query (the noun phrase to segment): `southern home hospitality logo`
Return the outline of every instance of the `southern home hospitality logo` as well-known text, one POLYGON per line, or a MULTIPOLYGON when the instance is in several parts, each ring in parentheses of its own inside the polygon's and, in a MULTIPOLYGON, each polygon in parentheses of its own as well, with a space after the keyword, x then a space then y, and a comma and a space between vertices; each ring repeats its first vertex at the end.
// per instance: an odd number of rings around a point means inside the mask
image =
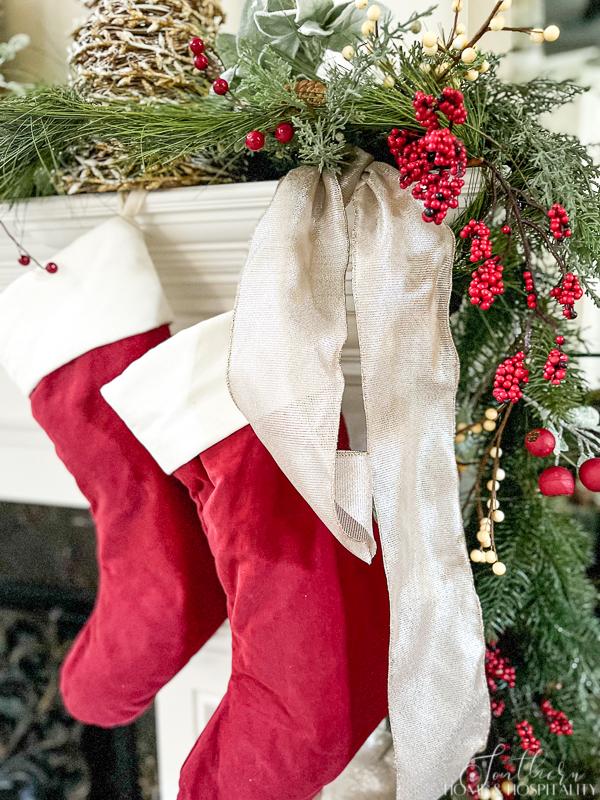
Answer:
MULTIPOLYGON (((524 753, 519 761, 515 763, 516 771, 510 774, 498 761, 504 750, 500 744, 492 754, 480 754, 472 760, 477 774, 477 787, 468 786, 464 779, 447 789, 447 796, 451 798, 467 798, 477 797, 481 800, 502 800, 507 798, 528 797, 535 798, 593 798, 600 797, 600 789, 587 781, 583 774, 569 771, 563 761, 552 767, 538 755, 532 756, 524 753)), ((467 772, 473 772, 473 764, 467 772)))

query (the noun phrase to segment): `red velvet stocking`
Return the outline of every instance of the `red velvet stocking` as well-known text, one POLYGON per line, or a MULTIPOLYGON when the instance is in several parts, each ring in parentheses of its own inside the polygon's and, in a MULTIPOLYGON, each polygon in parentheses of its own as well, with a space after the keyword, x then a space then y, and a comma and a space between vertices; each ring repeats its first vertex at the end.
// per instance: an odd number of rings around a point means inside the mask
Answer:
POLYGON ((225 596, 216 575, 215 564, 192 503, 179 482, 165 474, 100 395, 100 387, 170 335, 165 322, 171 317, 139 230, 119 217, 84 236, 55 258, 59 273, 28 272, 0 296, 0 360, 25 393, 30 394, 33 414, 52 440, 58 454, 89 501, 97 530, 100 587, 95 608, 62 668, 61 687, 68 711, 81 721, 108 727, 127 723, 144 711, 159 689, 177 673, 226 618, 225 596))
POLYGON ((196 800, 203 797, 224 800, 296 800, 311 798, 340 772, 387 712, 388 597, 380 554, 370 567, 342 548, 292 486, 248 426, 201 454, 175 472, 197 503, 227 596, 233 639, 233 670, 228 692, 186 762, 181 777, 179 800, 196 800))
POLYGON ((212 320, 178 335, 140 360, 102 392, 139 438, 169 471, 180 461, 174 473, 194 498, 227 595, 233 639, 233 670, 227 694, 195 746, 182 771, 179 800, 308 800, 342 771, 360 745, 386 714, 389 625, 387 588, 380 554, 372 565, 366 565, 341 546, 289 482, 249 426, 245 426, 228 398, 225 382, 227 324, 212 320), (193 449, 200 454, 185 463, 176 457, 193 449))
POLYGON ((130 722, 146 709, 159 689, 175 675, 226 619, 225 598, 215 572, 214 561, 188 498, 177 481, 164 474, 101 396, 98 389, 141 355, 168 337, 168 328, 163 328, 90 351, 44 378, 30 396, 33 415, 53 441, 58 454, 89 501, 96 525, 100 586, 95 608, 62 667, 61 689, 66 706, 73 716, 85 722, 108 727, 130 722))

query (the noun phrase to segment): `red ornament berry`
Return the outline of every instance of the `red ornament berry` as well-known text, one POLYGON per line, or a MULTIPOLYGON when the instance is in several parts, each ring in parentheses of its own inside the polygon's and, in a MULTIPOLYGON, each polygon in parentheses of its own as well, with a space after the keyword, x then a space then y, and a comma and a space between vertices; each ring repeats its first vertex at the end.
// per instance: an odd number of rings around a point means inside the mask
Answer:
POLYGON ((445 115, 450 122, 456 124, 464 124, 467 119, 467 111, 464 102, 464 96, 459 90, 449 87, 445 87, 442 92, 437 104, 438 110, 445 115))
POLYGON ((511 754, 511 748, 509 744, 505 743, 502 746, 505 752, 500 754, 499 759, 503 766, 505 772, 511 775, 515 774, 517 771, 517 766, 512 762, 510 752, 511 754))
POLYGON ((58 266, 56 263, 52 262, 48 262, 45 267, 45 269, 48 273, 53 274, 57 273, 58 271, 58 266))
POLYGON ((541 473, 538 479, 538 485, 542 494, 547 496, 573 495, 575 487, 575 482, 573 474, 567 468, 559 466, 554 466, 546 469, 541 473))
POLYGON ((464 103, 464 96, 460 91, 451 87, 445 87, 438 99, 431 95, 427 95, 421 91, 417 91, 413 100, 416 121, 429 131, 440 127, 437 112, 443 113, 452 124, 463 124, 467 118, 467 112, 464 103))
POLYGON ((205 49, 205 44, 202 38, 196 36, 192 38, 189 44, 189 50, 196 56, 204 53, 205 49))
POLYGON ((276 140, 283 144, 288 143, 293 139, 295 132, 294 128, 292 124, 288 122, 281 122, 276 128, 274 134, 276 140))
POLYGON ((554 451, 556 444, 556 438, 550 430, 543 428, 538 428, 530 431, 525 438, 525 446, 528 452, 533 456, 543 458, 551 455, 554 451))
POLYGON ((516 671, 515 667, 511 665, 510 660, 502 654, 498 646, 497 642, 493 641, 486 647, 485 662, 485 669, 488 686, 490 692, 496 692, 501 688, 514 688, 516 685, 516 671), (498 681, 502 684, 500 687, 498 681))
POLYGON ((222 78, 219 78, 214 81, 212 86, 213 90, 216 94, 221 96, 226 94, 229 90, 229 86, 228 81, 222 78))
POLYGON ((579 469, 579 477, 583 485, 589 490, 595 492, 600 492, 600 458, 591 458, 584 462, 579 469))
POLYGON ((497 367, 494 383, 493 396, 496 401, 500 403, 510 402, 515 403, 523 397, 523 393, 521 389, 521 384, 525 384, 529 382, 529 371, 525 366, 525 356, 524 352, 520 351, 513 356, 506 359, 497 367))
POLYGON ((252 151, 257 151, 261 150, 264 146, 265 142, 265 137, 262 132, 257 130, 253 130, 248 133, 245 140, 246 147, 252 151))
POLYGON ((433 95, 427 95, 421 91, 417 91, 413 99, 413 106, 415 110, 415 118, 417 122, 428 130, 431 130, 440 127, 436 113, 436 109, 437 103, 433 95))
POLYGON ((428 130, 422 137, 411 131, 393 129, 388 137, 388 147, 397 164, 400 174, 400 184, 403 189, 414 185, 412 193, 415 198, 424 202, 423 220, 427 222, 442 223, 449 210, 458 208, 458 198, 463 188, 467 162, 466 147, 448 128, 440 128, 435 111, 443 112, 451 122, 461 123, 467 119, 462 94, 457 90, 447 87, 437 102, 433 96, 417 91, 413 101, 417 121, 428 130))
POLYGON ((506 706, 505 701, 500 699, 491 699, 491 708, 492 714, 495 718, 499 718, 504 713, 506 706))
POLYGON ((26 254, 22 254, 19 256, 18 263, 22 266, 29 266, 31 262, 31 257, 26 254))
POLYGON ((505 225, 501 227, 501 232, 506 235, 510 235, 512 231, 511 227, 509 225, 505 225))
POLYGON ((537 306, 537 295, 533 275, 530 271, 527 270, 523 272, 523 278, 525 290, 527 294, 527 307, 534 310, 537 306))
POLYGON ((546 361, 544 367, 543 377, 553 385, 560 385, 566 379, 567 373, 567 368, 569 359, 567 355, 558 348, 553 348, 549 353, 546 361))
POLYGON ((201 54, 196 55, 194 59, 194 64, 195 68, 201 71, 206 70, 209 65, 209 60, 204 53, 199 53, 201 54))

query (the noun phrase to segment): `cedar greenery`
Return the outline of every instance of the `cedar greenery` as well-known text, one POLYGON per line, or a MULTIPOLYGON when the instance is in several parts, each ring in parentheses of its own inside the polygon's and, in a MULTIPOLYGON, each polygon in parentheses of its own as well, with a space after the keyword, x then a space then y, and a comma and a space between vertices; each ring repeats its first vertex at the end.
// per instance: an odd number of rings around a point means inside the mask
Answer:
MULTIPOLYGON (((542 767, 553 775, 541 781, 552 797, 569 797, 568 782, 555 772, 562 761, 566 772, 580 774, 579 784, 597 782, 600 733, 600 626, 595 616, 597 593, 586 573, 592 561, 593 537, 573 516, 572 510, 535 492, 540 463, 525 454, 522 437, 533 427, 550 426, 562 435, 563 461, 576 465, 580 456, 599 453, 600 437, 593 423, 580 422, 588 391, 577 363, 570 363, 567 381, 556 387, 541 378, 544 361, 558 332, 566 337, 565 351, 579 354, 585 346, 547 295, 567 268, 576 272, 599 306, 592 284, 600 275, 600 170, 578 139, 546 130, 538 116, 571 102, 585 89, 570 83, 539 79, 520 85, 499 80, 495 55, 479 53, 478 64, 487 57, 490 69, 474 83, 465 83, 463 68, 443 45, 438 55, 426 56, 419 42, 406 43, 409 31, 418 29, 420 14, 397 26, 387 19, 367 44, 357 41, 353 65, 338 63, 327 68, 325 104, 317 107, 302 99, 294 88, 298 79, 316 80, 319 64, 299 63, 274 50, 262 49, 260 59, 252 48, 238 41, 238 72, 228 98, 210 97, 182 105, 136 105, 108 101, 102 105, 87 103, 68 88, 42 88, 0 101, 0 200, 11 201, 53 193, 57 174, 68 162, 73 149, 98 141, 121 143, 136 168, 198 155, 221 167, 221 179, 242 180, 279 176, 300 163, 338 171, 359 146, 390 162, 385 139, 393 126, 418 131, 411 102, 417 89, 437 96, 444 85, 460 86, 465 95, 469 120, 454 131, 465 143, 479 187, 469 209, 452 225, 457 233, 469 217, 484 219, 494 231, 494 251, 503 257, 506 291, 488 312, 470 305, 465 296, 472 268, 466 243, 458 238, 454 275, 453 329, 462 367, 458 398, 458 419, 471 425, 491 404, 491 386, 497 364, 520 348, 526 348, 531 376, 524 399, 504 421, 502 465, 508 476, 499 494, 507 519, 495 529, 496 545, 509 571, 501 579, 479 565, 474 570, 489 639, 498 639, 517 667, 517 687, 506 692, 507 710, 495 721, 488 751, 504 741, 518 749, 514 723, 528 718, 543 742, 544 754, 522 770, 517 779, 524 789, 542 767), (270 136, 264 152, 251 158, 244 151, 244 136, 252 129, 272 131, 281 120, 292 120, 297 134, 291 144, 282 146, 270 136), (557 245, 548 237, 546 211, 554 201, 564 204, 574 225, 570 243, 557 245), (547 732, 538 703, 547 696, 573 721, 573 737, 556 736, 547 732), (526 263, 534 273, 540 306, 528 310, 521 275, 526 263), (496 231, 508 220, 514 235, 504 237, 496 231), (394 79, 393 87, 382 85, 385 77, 394 79)), ((477 480, 487 481, 494 474, 488 460, 490 436, 471 436, 457 448, 465 485, 464 512, 470 548, 476 546, 477 480)))

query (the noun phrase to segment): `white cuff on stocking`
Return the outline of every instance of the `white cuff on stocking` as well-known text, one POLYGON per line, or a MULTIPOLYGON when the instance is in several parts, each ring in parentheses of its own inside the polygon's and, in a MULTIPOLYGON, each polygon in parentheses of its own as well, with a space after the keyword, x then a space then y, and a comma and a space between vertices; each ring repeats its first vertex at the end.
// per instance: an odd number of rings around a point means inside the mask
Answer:
POLYGON ((202 452, 247 425, 247 421, 231 399, 227 383, 227 367, 233 312, 228 312, 200 323, 179 333, 150 351, 131 365, 117 378, 102 388, 101 392, 103 396, 165 472, 170 474, 202 452))
POLYGON ((115 217, 83 235, 53 258, 59 268, 55 275, 33 267, 0 294, 0 362, 23 392, 29 394, 42 378, 90 350, 171 322, 172 314, 164 295, 141 231, 132 223, 121 217, 115 217))

